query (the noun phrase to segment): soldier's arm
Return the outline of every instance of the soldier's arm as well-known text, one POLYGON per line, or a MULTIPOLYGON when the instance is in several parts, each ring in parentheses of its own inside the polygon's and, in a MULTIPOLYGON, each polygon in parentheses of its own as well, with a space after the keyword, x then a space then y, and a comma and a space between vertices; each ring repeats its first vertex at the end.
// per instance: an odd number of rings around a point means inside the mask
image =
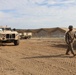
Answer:
POLYGON ((76 31, 74 34, 74 38, 76 38, 76 31))
POLYGON ((68 31, 65 35, 65 41, 68 45, 68 31))

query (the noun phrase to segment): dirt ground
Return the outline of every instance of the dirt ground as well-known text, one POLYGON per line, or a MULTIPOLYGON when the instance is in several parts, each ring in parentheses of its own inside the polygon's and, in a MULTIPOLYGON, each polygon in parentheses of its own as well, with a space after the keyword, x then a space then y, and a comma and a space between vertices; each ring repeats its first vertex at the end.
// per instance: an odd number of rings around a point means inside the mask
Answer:
MULTIPOLYGON (((30 39, 28 40, 20 40, 20 45, 18 46, 14 46, 13 43, 9 44, 5 44, 4 46, 0 46, 0 75, 76 75, 76 55, 74 58, 70 52, 70 55, 65 55, 66 49, 66 45, 64 41, 64 39, 30 39)), ((75 52, 76 54, 76 51, 75 52)))

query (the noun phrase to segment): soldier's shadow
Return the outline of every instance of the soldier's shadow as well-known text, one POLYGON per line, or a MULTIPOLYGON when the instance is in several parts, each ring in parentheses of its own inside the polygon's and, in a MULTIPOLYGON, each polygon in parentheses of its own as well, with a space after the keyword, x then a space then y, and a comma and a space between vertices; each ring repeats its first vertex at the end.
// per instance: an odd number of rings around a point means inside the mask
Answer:
POLYGON ((20 59, 35 59, 38 58, 36 59, 43 58, 73 58, 74 56, 67 55, 63 54, 58 54, 60 55, 48 55, 38 56, 28 57, 24 57, 20 59))
POLYGON ((55 47, 56 49, 56 47, 61 48, 67 48, 67 45, 65 44, 52 44, 51 47, 55 47))
MULTIPOLYGON (((54 47, 57 48, 55 47, 60 48, 65 48, 63 49, 67 48, 67 44, 65 43, 63 44, 52 44, 52 47, 54 47)), ((73 45, 74 49, 75 51, 76 49, 76 40, 73 45)))

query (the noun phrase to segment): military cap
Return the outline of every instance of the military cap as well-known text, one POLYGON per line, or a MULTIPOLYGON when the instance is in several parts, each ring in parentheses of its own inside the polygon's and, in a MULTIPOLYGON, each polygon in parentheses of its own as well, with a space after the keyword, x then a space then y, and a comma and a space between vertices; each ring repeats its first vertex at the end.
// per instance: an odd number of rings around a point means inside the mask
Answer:
POLYGON ((74 27, 71 25, 70 24, 68 28, 71 29, 74 27))

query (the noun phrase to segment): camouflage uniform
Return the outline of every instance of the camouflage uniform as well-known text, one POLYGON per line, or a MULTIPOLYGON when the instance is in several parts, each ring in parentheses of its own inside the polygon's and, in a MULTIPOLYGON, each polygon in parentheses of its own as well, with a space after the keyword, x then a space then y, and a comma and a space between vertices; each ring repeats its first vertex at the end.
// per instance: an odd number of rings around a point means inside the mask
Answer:
POLYGON ((75 57, 75 55, 73 51, 74 50, 73 47, 74 40, 75 36, 75 32, 71 30, 72 31, 69 30, 65 35, 65 40, 68 46, 68 47, 66 52, 67 56, 70 50, 71 52, 75 57))

